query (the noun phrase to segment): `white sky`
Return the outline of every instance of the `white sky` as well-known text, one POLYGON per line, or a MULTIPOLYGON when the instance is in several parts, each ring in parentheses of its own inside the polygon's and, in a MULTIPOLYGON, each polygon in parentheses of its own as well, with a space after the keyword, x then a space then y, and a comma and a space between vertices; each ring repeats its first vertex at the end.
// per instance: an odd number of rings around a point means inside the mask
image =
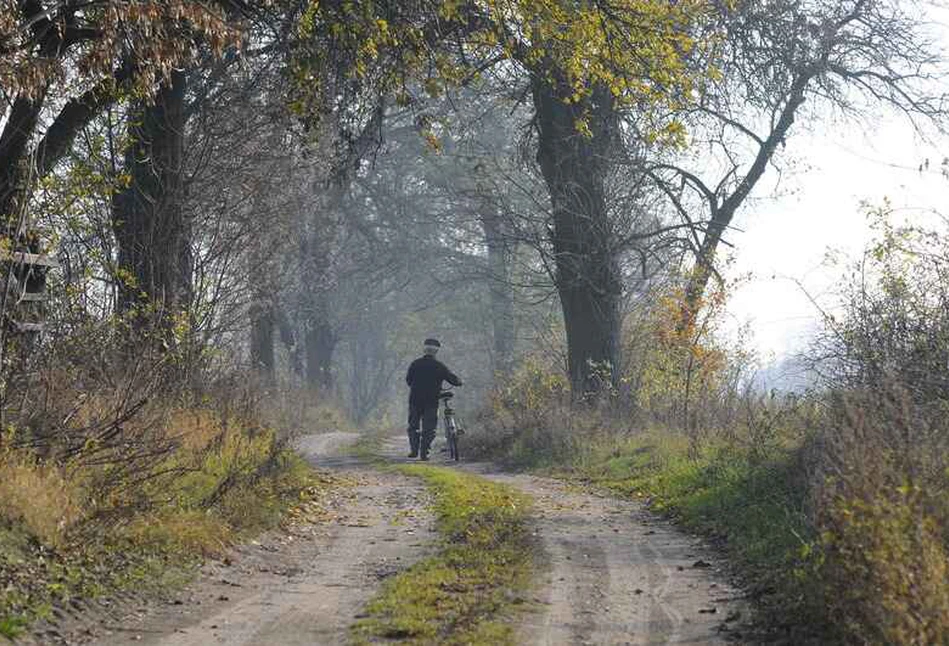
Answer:
MULTIPOLYGON (((789 138, 785 158, 797 162, 783 174, 776 190, 776 173, 760 182, 754 202, 748 202, 737 216, 728 240, 734 244, 734 267, 725 275, 734 278, 746 273, 752 276, 737 289, 730 304, 733 328, 749 323, 755 345, 763 361, 806 350, 810 333, 820 323, 817 308, 802 291, 801 286, 825 309, 834 306, 833 288, 841 276, 843 266, 826 263, 828 251, 841 252, 855 261, 872 237, 862 202, 880 206, 887 197, 901 219, 933 222, 935 212, 949 216, 949 178, 942 175, 940 165, 949 154, 949 136, 931 137, 926 141, 917 135, 905 116, 891 114, 862 125, 833 123, 813 124, 803 130, 798 123, 789 138), (921 173, 918 167, 928 158, 930 169, 921 173)), ((949 7, 942 2, 927 3, 928 29, 947 57, 949 50, 949 7)))
POLYGON ((786 154, 798 162, 784 173, 776 190, 776 173, 762 181, 757 200, 746 205, 733 224, 742 231, 732 231, 727 239, 735 245, 735 263, 727 275, 733 277, 751 272, 751 277, 736 291, 729 308, 734 324, 749 323, 754 335, 753 341, 763 360, 807 349, 808 330, 818 324, 817 311, 795 280, 822 304, 832 306, 831 288, 842 270, 825 262, 829 249, 857 258, 872 235, 861 203, 882 204, 885 197, 905 218, 932 218, 933 210, 949 214, 949 180, 941 175, 940 166, 944 156, 949 156, 949 137, 930 143, 923 142, 906 120, 894 115, 876 120, 871 129, 830 124, 813 125, 811 132, 798 130, 789 139, 786 154), (920 174, 919 165, 928 157, 931 169, 920 174))

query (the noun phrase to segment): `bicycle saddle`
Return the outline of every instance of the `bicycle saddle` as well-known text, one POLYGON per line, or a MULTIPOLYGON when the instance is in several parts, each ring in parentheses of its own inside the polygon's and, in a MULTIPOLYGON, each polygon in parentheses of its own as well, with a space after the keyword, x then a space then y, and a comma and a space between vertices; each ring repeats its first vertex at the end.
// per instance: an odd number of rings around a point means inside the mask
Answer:
POLYGON ((451 392, 443 392, 439 394, 439 399, 441 399, 445 400, 453 398, 454 394, 451 392))

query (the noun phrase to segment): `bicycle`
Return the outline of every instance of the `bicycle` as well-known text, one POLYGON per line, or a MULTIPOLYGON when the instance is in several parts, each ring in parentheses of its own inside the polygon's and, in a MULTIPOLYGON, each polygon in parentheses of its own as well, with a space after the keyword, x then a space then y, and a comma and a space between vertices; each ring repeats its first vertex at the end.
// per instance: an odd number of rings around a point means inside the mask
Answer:
POLYGON ((455 412, 451 405, 451 399, 455 396, 450 390, 446 390, 439 395, 439 399, 444 403, 443 417, 444 423, 445 436, 448 447, 450 459, 456 461, 460 459, 458 443, 458 437, 465 432, 458 426, 455 417, 455 412))

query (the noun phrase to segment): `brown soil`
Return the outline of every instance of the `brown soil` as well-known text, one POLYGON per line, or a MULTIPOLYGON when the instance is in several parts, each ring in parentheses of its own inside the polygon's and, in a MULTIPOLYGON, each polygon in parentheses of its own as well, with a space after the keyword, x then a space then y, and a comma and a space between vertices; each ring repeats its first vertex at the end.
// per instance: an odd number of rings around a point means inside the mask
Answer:
POLYGON ((488 477, 516 487, 534 497, 538 517, 537 530, 549 568, 540 577, 538 596, 542 610, 524 618, 519 643, 544 645, 565 644, 723 644, 742 611, 742 605, 712 553, 700 541, 682 533, 644 510, 641 505, 585 492, 573 491, 560 482, 531 476, 492 474, 488 477))

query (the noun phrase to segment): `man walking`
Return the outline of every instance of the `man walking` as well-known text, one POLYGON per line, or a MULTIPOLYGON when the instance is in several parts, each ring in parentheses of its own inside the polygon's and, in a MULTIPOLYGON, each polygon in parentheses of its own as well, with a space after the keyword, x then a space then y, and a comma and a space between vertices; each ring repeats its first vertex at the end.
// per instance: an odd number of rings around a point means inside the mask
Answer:
POLYGON ((406 382, 410 388, 408 424, 408 436, 410 444, 410 458, 420 457, 421 460, 428 460, 429 451, 436 432, 439 401, 438 397, 444 380, 455 386, 462 386, 462 381, 435 357, 441 345, 438 340, 430 338, 424 341, 424 355, 410 364, 406 377, 406 382), (423 432, 419 433, 420 424, 423 432))

